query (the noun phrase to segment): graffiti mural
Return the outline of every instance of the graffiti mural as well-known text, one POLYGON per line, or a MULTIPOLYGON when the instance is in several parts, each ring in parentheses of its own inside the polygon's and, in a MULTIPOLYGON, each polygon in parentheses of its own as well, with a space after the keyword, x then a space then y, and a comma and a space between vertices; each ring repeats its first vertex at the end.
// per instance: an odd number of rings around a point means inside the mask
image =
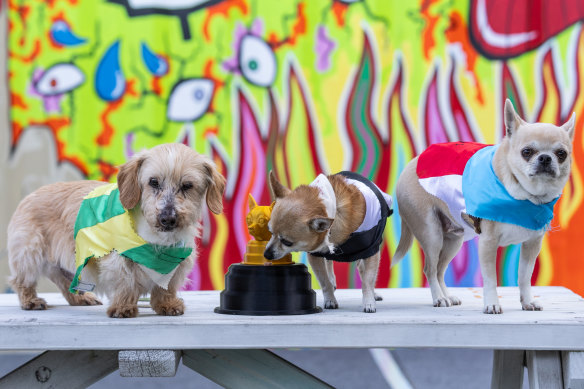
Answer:
MULTIPOLYGON (((11 114, 10 145, 14 155, 32 129, 44 128, 54 142, 55 165, 68 165, 84 178, 114 181, 118 166, 139 150, 165 142, 182 142, 211 157, 227 179, 224 215, 205 213, 200 258, 191 275, 190 289, 221 289, 228 265, 240 261, 249 237, 245 223, 249 192, 261 204, 271 203, 266 176, 273 169, 283 183, 292 186, 309 183, 319 173, 331 173, 344 169, 354 170, 375 181, 382 190, 393 194, 399 173, 408 161, 431 143, 456 140, 495 143, 503 136, 502 108, 507 96, 526 120, 564 123, 574 110, 578 117, 572 178, 556 208, 557 213, 536 265, 533 282, 539 285, 563 285, 584 294, 575 268, 582 267, 573 255, 584 220, 582 172, 584 107, 584 33, 580 22, 584 16, 577 0, 560 0, 551 8, 546 2, 470 0, 466 1, 430 0, 391 2, 380 0, 343 1, 271 0, 60 0, 23 2, 8 0, 11 114)), ((378 287, 423 287, 423 255, 416 244, 402 264, 390 269, 389 262, 401 233, 398 212, 387 223, 378 287)), ((455 286, 481 285, 476 241, 467 242, 447 270, 447 284, 455 286)), ((500 248, 498 266, 501 285, 516 285, 519 247, 500 248)), ((335 264, 339 288, 361 286, 354 264, 335 264)))

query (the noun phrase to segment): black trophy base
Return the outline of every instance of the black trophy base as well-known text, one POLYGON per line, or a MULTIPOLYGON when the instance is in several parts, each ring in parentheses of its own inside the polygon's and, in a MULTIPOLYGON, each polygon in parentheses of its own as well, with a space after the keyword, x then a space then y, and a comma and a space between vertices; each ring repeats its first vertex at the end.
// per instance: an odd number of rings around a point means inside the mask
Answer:
POLYGON ((323 310, 316 305, 316 294, 311 287, 311 277, 305 264, 277 265, 270 266, 258 265, 232 264, 225 276, 225 289, 220 294, 220 306, 214 309, 214 313, 240 315, 296 315, 317 313, 323 310))

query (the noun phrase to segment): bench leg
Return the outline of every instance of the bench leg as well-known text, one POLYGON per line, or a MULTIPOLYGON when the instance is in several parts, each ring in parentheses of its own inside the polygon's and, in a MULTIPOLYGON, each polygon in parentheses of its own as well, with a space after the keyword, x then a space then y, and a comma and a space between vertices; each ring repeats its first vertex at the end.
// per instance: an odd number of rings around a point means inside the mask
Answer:
POLYGON ((293 388, 332 388, 331 386, 271 352, 266 350, 234 350, 215 349, 211 350, 183 350, 183 364, 225 388, 255 388, 253 389, 278 387, 293 388))
POLYGON ((567 389, 584 389, 584 351, 564 351, 562 354, 562 363, 564 383, 564 387, 567 389))
POLYGON ((129 350, 127 351, 120 351, 118 355, 120 375, 122 377, 173 377, 176 375, 177 367, 181 357, 181 351, 175 350, 129 350))
POLYGON ((563 377, 560 351, 526 351, 526 362, 528 370, 529 384, 530 389, 563 389, 563 377))
POLYGON ((521 389, 523 384, 525 360, 525 351, 521 350, 494 350, 491 389, 521 389))
POLYGON ((29 389, 38 388, 85 388, 118 369, 118 351, 47 351, 38 356, 0 379, 0 389, 17 388, 25 388, 29 389))

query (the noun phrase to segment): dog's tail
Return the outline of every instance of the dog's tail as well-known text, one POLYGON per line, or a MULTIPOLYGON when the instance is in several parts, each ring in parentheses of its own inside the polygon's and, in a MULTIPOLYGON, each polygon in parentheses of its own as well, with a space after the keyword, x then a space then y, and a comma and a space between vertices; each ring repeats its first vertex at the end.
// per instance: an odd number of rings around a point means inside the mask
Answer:
POLYGON ((401 261, 407 253, 411 247, 413 242, 413 236, 412 232, 405 222, 403 218, 401 220, 401 235, 399 243, 395 253, 392 258, 391 265, 392 267, 401 261))

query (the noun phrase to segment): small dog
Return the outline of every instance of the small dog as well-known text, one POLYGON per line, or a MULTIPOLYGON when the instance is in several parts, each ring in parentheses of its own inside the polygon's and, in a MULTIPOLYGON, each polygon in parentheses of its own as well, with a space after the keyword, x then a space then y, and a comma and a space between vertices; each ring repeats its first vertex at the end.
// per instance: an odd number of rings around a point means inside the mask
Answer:
POLYGON ((204 201, 213 213, 222 213, 222 197, 226 180, 216 169, 210 159, 181 144, 163 144, 137 154, 120 167, 117 185, 94 181, 80 181, 51 184, 41 188, 24 198, 15 211, 8 228, 8 254, 11 273, 9 281, 19 298, 23 310, 44 310, 47 306, 45 299, 37 297, 36 288, 37 279, 43 275, 55 283, 70 305, 96 305, 101 303, 94 294, 83 291, 92 289, 86 282, 80 282, 79 277, 95 282, 98 293, 107 295, 111 303, 106 313, 111 317, 120 318, 136 317, 138 313, 137 303, 140 296, 150 292, 152 309, 159 315, 180 315, 184 313, 184 303, 175 295, 193 266, 196 257, 195 240, 199 233, 204 201), (76 250, 83 263, 76 266, 76 250), (169 263, 159 258, 176 261, 169 267, 163 267, 169 263), (101 207, 95 205, 94 201, 100 201, 101 207), (152 257, 152 263, 143 262, 152 257))
POLYGON ((364 312, 376 312, 376 301, 383 299, 374 292, 380 258, 380 247, 387 218, 391 215, 392 197, 379 190, 376 185, 358 174, 346 172, 328 176, 320 175, 310 186, 302 185, 292 191, 281 184, 270 171, 270 188, 276 200, 268 226, 272 234, 263 256, 270 260, 278 259, 291 252, 304 251, 308 253, 308 260, 317 278, 323 292, 325 309, 338 309, 338 304, 334 294, 336 283, 332 260, 349 262, 357 260, 357 267, 362 281, 363 307, 364 312))
POLYGON ((497 294, 496 255, 498 246, 521 244, 518 280, 521 304, 524 310, 541 310, 542 306, 534 300, 531 291, 531 278, 535 262, 541 248, 542 240, 553 217, 553 207, 570 176, 572 147, 575 122, 575 114, 561 127, 543 123, 527 123, 517 115, 511 102, 507 98, 504 110, 506 134, 498 146, 490 146, 473 143, 449 143, 433 145, 406 166, 397 182, 396 195, 401 221, 401 238, 392 261, 392 265, 400 261, 410 248, 414 237, 418 240, 425 256, 424 272, 430 286, 434 307, 460 305, 460 299, 450 295, 444 282, 444 274, 449 263, 459 250, 463 242, 479 234, 479 257, 484 286, 484 313, 493 314, 503 313, 497 294))

